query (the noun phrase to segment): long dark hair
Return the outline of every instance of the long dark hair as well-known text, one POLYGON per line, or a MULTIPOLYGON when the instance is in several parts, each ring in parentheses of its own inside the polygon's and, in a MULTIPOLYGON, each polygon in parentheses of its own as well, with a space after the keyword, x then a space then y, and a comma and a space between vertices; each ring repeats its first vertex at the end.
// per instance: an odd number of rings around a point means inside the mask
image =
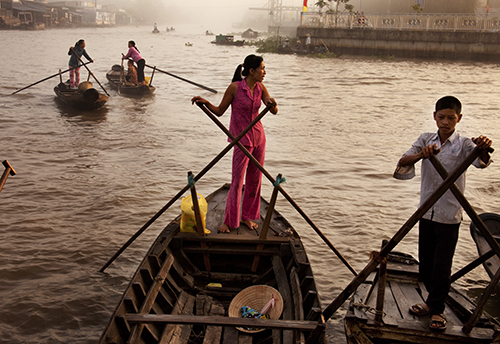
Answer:
POLYGON ((131 47, 134 47, 137 51, 138 52, 140 53, 139 49, 137 48, 135 42, 131 40, 132 41, 127 42, 133 46, 131 47))
MULTIPOLYGON (((80 40, 76 42, 74 48, 79 47, 86 41, 84 39, 80 39, 80 40)), ((72 53, 71 48, 68 52, 68 55, 71 55, 72 53)))
POLYGON ((233 77, 232 82, 239 81, 243 80, 242 76, 248 76, 250 69, 257 69, 261 64, 263 60, 262 56, 258 56, 251 54, 253 55, 248 55, 245 59, 243 64, 238 66, 235 71, 233 77))

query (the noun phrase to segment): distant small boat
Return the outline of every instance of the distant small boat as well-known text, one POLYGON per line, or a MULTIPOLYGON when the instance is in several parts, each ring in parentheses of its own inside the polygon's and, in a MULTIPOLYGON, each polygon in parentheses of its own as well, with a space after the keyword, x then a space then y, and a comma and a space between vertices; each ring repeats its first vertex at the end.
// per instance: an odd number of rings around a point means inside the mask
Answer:
POLYGON ((119 89, 121 94, 129 96, 137 96, 139 97, 144 96, 151 95, 155 92, 155 87, 148 85, 140 85, 124 84, 124 76, 122 76, 123 80, 122 79, 122 84, 120 87, 120 75, 122 72, 122 67, 116 64, 112 66, 111 70, 107 72, 106 77, 110 84, 113 89, 119 89))
MULTIPOLYGON (((479 215, 479 216, 490 232, 496 240, 500 245, 500 215, 492 213, 484 213, 479 215)), ((491 247, 486 240, 479 230, 473 222, 471 222, 470 227, 471 235, 476 244, 479 256, 482 256, 491 250, 491 247)), ((483 263, 483 266, 490 277, 492 279, 500 267, 500 258, 495 255, 483 263)))
POLYGON ((210 30, 206 30, 205 34, 208 35, 214 35, 210 30))
POLYGON ((97 109, 101 107, 108 101, 109 97, 100 93, 94 88, 92 88, 92 82, 86 81, 81 83, 77 89, 72 89, 68 82, 64 83, 61 83, 55 87, 54 86, 54 91, 58 98, 64 103, 77 109, 86 110, 93 110, 97 109))
POLYGON ((186 41, 185 46, 193 46, 193 43, 189 42, 187 42, 186 41))
POLYGON ((235 41, 233 35, 217 35, 216 38, 216 40, 211 42, 212 44, 223 45, 242 46, 244 45, 244 40, 239 40, 235 41))
POLYGON ((241 34, 242 39, 243 38, 249 38, 247 39, 257 38, 258 36, 258 32, 253 30, 250 28, 241 34))

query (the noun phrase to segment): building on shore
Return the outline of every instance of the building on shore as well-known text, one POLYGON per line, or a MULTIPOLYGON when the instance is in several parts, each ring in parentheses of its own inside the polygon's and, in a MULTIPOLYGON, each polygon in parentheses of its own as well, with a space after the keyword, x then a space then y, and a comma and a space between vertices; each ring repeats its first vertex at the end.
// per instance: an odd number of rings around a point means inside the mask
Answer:
POLYGON ((102 5, 96 6, 96 3, 92 1, 61 1, 53 2, 26 0, 0 0, 0 29, 38 29, 59 27, 106 26, 124 25, 133 23, 133 18, 124 11, 113 5, 102 5))

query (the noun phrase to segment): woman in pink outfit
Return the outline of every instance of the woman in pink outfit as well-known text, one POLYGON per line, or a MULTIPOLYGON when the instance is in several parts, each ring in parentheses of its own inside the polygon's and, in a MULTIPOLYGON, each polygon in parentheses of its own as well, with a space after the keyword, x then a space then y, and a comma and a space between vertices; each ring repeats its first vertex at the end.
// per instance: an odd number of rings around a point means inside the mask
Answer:
POLYGON ((137 71, 138 83, 141 84, 145 84, 145 80, 144 73, 145 62, 144 58, 140 55, 139 51, 136 46, 134 41, 129 41, 128 44, 129 49, 126 55, 122 55, 122 59, 126 59, 131 58, 137 65, 137 71))
MULTIPOLYGON (((232 82, 227 89, 219 106, 215 106, 205 99, 198 96, 192 98, 192 102, 205 104, 209 110, 221 117, 231 104, 231 115, 229 131, 236 137, 258 116, 262 101, 265 105, 274 104, 270 111, 275 115, 278 111, 276 101, 270 96, 268 91, 262 82, 266 74, 263 58, 259 56, 250 55, 245 58, 243 65, 239 65, 234 74, 232 82)), ((251 220, 260 219, 260 204, 261 182, 262 173, 236 145, 233 152, 231 186, 228 193, 226 205, 224 223, 219 227, 219 232, 230 232, 230 228, 238 228, 240 224, 240 208, 243 184, 245 178, 245 189, 242 207, 241 222, 251 229, 257 229, 258 225, 251 220)), ((240 141, 257 160, 262 165, 264 164, 265 146, 266 139, 262 123, 259 121, 240 141)))

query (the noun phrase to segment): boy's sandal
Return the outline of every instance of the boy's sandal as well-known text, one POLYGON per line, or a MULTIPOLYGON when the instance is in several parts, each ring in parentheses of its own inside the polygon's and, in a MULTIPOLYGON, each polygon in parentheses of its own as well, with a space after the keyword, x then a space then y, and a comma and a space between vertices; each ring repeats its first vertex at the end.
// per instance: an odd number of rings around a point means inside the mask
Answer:
POLYGON ((436 315, 442 319, 433 319, 431 318, 429 325, 429 326, 431 330, 441 331, 445 330, 447 326, 447 322, 443 314, 436 315))
POLYGON ((430 310, 429 308, 425 308, 426 304, 415 304, 409 308, 409 311, 411 314, 421 316, 429 314, 430 310))

